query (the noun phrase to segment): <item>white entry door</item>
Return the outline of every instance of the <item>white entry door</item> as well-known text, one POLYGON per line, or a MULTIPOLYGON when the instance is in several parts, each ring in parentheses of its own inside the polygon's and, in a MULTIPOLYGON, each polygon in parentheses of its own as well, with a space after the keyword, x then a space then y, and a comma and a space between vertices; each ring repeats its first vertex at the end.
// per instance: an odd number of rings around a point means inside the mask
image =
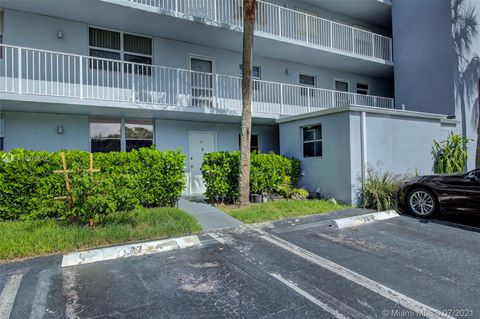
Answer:
POLYGON ((205 186, 203 180, 201 171, 201 167, 203 160, 204 154, 214 152, 216 149, 216 134, 213 132, 189 132, 189 191, 190 195, 199 195, 204 194, 205 190, 205 186))

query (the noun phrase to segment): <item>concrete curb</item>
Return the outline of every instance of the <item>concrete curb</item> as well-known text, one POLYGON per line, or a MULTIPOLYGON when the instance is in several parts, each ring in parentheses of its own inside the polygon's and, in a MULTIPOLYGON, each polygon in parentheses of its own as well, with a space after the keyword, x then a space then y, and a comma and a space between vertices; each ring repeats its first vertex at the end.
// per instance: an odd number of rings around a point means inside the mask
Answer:
POLYGON ((368 214, 344 218, 336 219, 334 221, 338 229, 350 228, 377 221, 385 220, 401 216, 395 211, 393 210, 384 211, 368 214))
POLYGON ((128 257, 145 255, 197 246, 201 245, 199 237, 195 235, 193 236, 189 236, 155 241, 140 243, 118 246, 97 249, 64 255, 63 258, 61 267, 65 267, 91 263, 128 257))

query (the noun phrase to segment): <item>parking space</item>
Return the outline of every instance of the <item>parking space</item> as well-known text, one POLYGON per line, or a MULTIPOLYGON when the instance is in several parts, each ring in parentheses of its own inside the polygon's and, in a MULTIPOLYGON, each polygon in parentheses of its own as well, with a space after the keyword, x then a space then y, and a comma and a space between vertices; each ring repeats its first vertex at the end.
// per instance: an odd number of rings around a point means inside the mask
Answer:
POLYGON ((336 213, 264 224, 256 227, 244 226, 200 235, 202 246, 146 256, 121 259, 60 269, 60 259, 54 256, 0 266, 0 288, 4 291, 5 283, 16 274, 23 274, 9 318, 347 318, 368 318, 419 317, 436 318, 477 317, 480 311, 476 297, 480 294, 480 280, 475 276, 480 260, 479 233, 463 229, 403 216, 354 228, 340 230, 333 227, 332 218, 343 215, 336 213))

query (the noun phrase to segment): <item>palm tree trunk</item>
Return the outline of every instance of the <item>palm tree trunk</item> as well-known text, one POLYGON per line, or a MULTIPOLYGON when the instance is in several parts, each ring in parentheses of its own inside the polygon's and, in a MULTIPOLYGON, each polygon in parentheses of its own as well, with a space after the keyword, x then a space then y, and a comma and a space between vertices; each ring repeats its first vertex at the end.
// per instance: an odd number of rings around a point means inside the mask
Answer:
POLYGON ((256 0, 243 0, 244 29, 243 34, 243 63, 242 86, 242 96, 243 106, 242 110, 240 160, 239 196, 240 206, 248 205, 250 189, 249 185, 250 181, 250 154, 251 132, 252 103, 253 85, 252 81, 253 63, 254 24, 256 13, 256 0))

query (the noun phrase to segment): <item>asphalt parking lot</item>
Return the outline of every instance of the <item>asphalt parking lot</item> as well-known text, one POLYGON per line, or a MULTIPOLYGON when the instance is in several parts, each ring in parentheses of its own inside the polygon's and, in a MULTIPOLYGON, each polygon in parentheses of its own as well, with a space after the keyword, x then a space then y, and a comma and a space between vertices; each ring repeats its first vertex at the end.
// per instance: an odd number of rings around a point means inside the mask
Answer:
POLYGON ((332 227, 332 219, 352 213, 343 212, 283 221, 251 227, 245 226, 200 235, 202 246, 141 257, 135 257, 72 267, 60 268, 61 256, 53 256, 0 265, 0 299, 16 291, 9 318, 413 318, 480 318, 480 279, 477 275, 480 262, 479 232, 472 226, 456 227, 451 220, 421 220, 405 216, 349 229, 339 230, 332 227))

